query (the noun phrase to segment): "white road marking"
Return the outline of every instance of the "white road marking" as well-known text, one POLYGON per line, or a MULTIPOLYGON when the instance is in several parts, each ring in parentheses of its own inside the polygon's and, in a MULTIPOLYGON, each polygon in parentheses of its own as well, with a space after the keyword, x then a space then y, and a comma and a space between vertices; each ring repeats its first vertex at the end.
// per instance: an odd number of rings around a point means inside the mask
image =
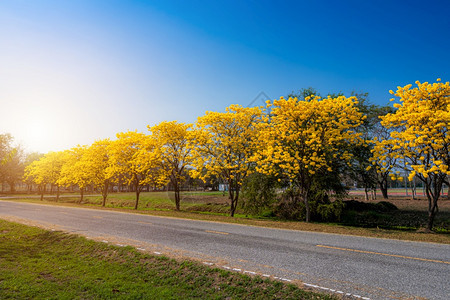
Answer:
MULTIPOLYGON (((307 283, 302 283, 306 286, 319 289, 336 293, 340 294, 344 294, 344 292, 341 291, 328 288, 316 285, 307 283)), ((366 297, 362 297, 362 296, 349 293, 345 293, 345 295, 348 296, 353 296, 353 297, 362 299, 367 300, 371 300, 370 298, 366 297)))
POLYGON ((250 271, 245 271, 242 273, 247 273, 250 274, 255 275, 258 273, 250 271))

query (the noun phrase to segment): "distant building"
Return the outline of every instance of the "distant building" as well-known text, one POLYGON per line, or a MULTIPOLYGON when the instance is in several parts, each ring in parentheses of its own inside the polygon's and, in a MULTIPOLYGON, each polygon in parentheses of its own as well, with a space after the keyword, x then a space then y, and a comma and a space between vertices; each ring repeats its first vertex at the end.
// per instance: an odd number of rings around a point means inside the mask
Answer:
POLYGON ((219 191, 228 191, 229 189, 229 185, 227 184, 219 184, 219 191))

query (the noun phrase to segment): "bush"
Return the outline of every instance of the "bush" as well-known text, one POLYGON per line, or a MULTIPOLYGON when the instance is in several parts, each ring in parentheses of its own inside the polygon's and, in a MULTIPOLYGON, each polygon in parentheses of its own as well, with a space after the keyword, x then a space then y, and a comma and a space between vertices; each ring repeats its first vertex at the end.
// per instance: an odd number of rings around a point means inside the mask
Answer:
MULTIPOLYGON (((311 215, 311 220, 319 222, 332 222, 339 221, 345 206, 343 201, 339 199, 331 202, 327 193, 325 192, 318 192, 312 197, 310 202, 309 200, 311 215)), ((294 220, 304 220, 306 212, 305 205, 294 188, 288 188, 281 196, 279 201, 274 206, 274 214, 281 219, 294 220)))
POLYGON ((385 212, 395 211, 399 209, 393 204, 389 202, 385 201, 382 201, 376 204, 378 211, 385 212))
POLYGON ((340 221, 342 213, 345 207, 344 201, 340 200, 336 200, 336 201, 329 203, 319 204, 317 207, 316 211, 316 215, 317 221, 327 222, 331 222, 340 221))
POLYGON ((395 205, 391 203, 386 201, 382 201, 378 203, 370 203, 353 200, 347 200, 349 201, 344 201, 345 205, 345 211, 353 211, 360 212, 369 211, 384 212, 388 212, 398 210, 398 209, 395 205))
POLYGON ((285 190, 281 195, 279 200, 273 207, 273 211, 276 216, 281 219, 292 220, 303 220, 305 217, 305 207, 303 202, 299 199, 298 192, 292 187, 285 190))
POLYGON ((267 175, 258 173, 253 173, 245 179, 242 188, 242 199, 241 204, 244 212, 252 214, 259 215, 273 204, 276 199, 276 189, 278 186, 276 178, 272 176, 267 175))

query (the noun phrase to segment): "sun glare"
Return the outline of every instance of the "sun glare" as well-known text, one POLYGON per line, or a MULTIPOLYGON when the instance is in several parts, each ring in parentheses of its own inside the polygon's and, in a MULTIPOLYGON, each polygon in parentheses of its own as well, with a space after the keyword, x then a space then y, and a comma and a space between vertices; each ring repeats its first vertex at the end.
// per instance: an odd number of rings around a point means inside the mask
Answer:
POLYGON ((47 151, 43 150, 48 148, 48 144, 51 139, 52 132, 51 127, 47 123, 40 121, 36 121, 34 122, 30 122, 26 128, 25 142, 28 147, 35 151, 45 152, 47 151))

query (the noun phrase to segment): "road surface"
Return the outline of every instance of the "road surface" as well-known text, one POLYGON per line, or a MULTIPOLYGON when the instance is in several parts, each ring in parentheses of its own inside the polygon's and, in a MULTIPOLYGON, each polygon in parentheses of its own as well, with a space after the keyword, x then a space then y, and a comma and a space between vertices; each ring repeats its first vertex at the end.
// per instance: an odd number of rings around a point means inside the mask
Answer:
POLYGON ((223 223, 179 219, 92 209, 44 205, 7 201, 0 201, 0 218, 17 220, 22 222, 75 233, 118 245, 132 245, 144 251, 165 255, 197 259, 205 264, 249 274, 257 274, 295 283, 301 283, 318 290, 347 295, 351 298, 372 299, 450 299, 450 245, 402 241, 276 229, 272 229, 223 223))

